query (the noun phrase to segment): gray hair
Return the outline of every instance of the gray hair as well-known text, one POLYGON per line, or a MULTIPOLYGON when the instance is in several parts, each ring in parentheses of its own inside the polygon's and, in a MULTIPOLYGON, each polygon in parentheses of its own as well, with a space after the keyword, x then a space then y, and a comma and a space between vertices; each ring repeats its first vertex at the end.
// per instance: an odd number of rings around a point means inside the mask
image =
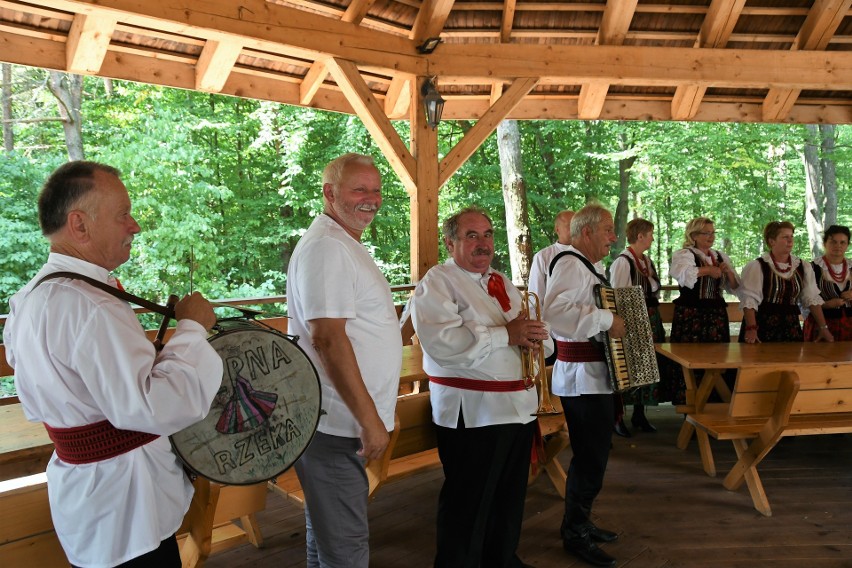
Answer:
POLYGON ((493 223, 489 215, 481 208, 477 206, 469 206, 455 213, 445 220, 442 226, 442 233, 444 238, 448 240, 456 240, 458 236, 457 234, 458 230, 459 220, 463 215, 470 213, 476 213, 484 216, 493 227, 493 223))
POLYGON ((337 187, 342 180, 344 171, 347 166, 351 164, 356 164, 367 165, 375 167, 374 160, 372 156, 355 153, 348 153, 338 157, 327 164, 323 171, 322 178, 323 186, 327 183, 337 187))
POLYGON ((605 214, 610 214, 606 208, 596 202, 585 206, 578 211, 574 216, 571 222, 571 236, 573 242, 582 236, 582 230, 587 227, 596 227, 602 220, 605 214))
POLYGON ((38 216, 43 235, 49 237, 57 232, 65 226, 69 212, 75 209, 82 209, 92 218, 95 214, 95 204, 91 193, 95 186, 94 175, 97 170, 120 178, 120 171, 113 167, 100 163, 88 161, 73 161, 62 165, 54 171, 44 184, 38 199, 38 216))

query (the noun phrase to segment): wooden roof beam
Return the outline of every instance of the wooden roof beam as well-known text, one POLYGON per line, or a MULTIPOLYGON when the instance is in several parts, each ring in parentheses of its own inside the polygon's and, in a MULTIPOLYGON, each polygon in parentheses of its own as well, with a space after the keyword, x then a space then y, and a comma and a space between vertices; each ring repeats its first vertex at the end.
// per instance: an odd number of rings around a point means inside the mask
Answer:
POLYGON ((416 161, 402 141, 384 112, 383 106, 378 103, 353 62, 336 58, 331 58, 326 61, 326 67, 371 135, 407 190, 411 192, 416 191, 416 161))
POLYGON ((100 14, 96 15, 76 14, 69 30, 66 45, 66 70, 71 73, 82 74, 94 74, 98 72, 104 60, 111 38, 117 23, 116 19, 100 14))
POLYGON ((206 42, 199 57, 196 67, 195 90, 217 93, 221 91, 235 65, 243 47, 242 43, 228 39, 220 41, 210 39, 206 42))
MULTIPOLYGON (((695 48, 723 48, 729 40, 745 5, 745 0, 712 0, 695 43, 695 48)), ((672 100, 672 119, 677 120, 687 120, 695 116, 707 90, 707 85, 691 83, 678 85, 672 100)))
MULTIPOLYGON (((825 50, 840 24, 852 5, 852 0, 816 0, 813 5, 791 49, 796 50, 811 50, 818 51, 825 50)), ((802 89, 794 89, 773 87, 769 89, 763 104, 764 119, 768 122, 781 120, 789 114, 800 94, 802 89)))
POLYGON ((402 119, 408 116, 412 96, 414 79, 409 76, 397 75, 391 82, 386 93, 384 106, 385 114, 391 119, 402 119))
MULTIPOLYGON (((318 60, 311 65, 311 67, 306 74, 300 86, 300 104, 305 105, 310 105, 328 75, 324 61, 318 60)), ((341 21, 349 23, 360 24, 369 9, 376 0, 353 0, 341 17, 341 21)))
POLYGON ((421 6, 409 36, 415 46, 421 45, 427 38, 439 37, 454 4, 454 0, 424 0, 421 6))
POLYGON ((525 78, 514 81, 497 102, 493 104, 465 135, 447 154, 440 163, 440 179, 439 186, 443 186, 447 181, 467 160, 497 127, 500 121, 507 117, 512 110, 533 90, 538 82, 537 78, 525 78))
POLYGON ((500 41, 503 43, 510 43, 514 21, 514 16, 516 8, 516 0, 504 0, 500 37, 500 41))
MULTIPOLYGON (((595 43, 597 45, 622 45, 625 39, 635 12, 638 0, 608 0, 602 18, 595 43)), ((582 119, 594 120, 599 117, 605 102, 610 83, 606 81, 591 81, 582 85, 578 105, 578 111, 582 119)))

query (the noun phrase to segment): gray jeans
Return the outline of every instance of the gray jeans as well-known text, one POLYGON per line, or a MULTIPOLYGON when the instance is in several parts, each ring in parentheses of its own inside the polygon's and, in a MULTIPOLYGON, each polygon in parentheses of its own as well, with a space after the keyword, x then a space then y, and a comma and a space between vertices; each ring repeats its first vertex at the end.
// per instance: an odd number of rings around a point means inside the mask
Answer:
POLYGON ((305 495, 307 568, 369 568, 369 536, 367 511, 368 493, 368 482, 365 469, 365 460, 355 453, 361 446, 360 439, 334 436, 317 432, 308 448, 295 465, 296 471, 305 495))

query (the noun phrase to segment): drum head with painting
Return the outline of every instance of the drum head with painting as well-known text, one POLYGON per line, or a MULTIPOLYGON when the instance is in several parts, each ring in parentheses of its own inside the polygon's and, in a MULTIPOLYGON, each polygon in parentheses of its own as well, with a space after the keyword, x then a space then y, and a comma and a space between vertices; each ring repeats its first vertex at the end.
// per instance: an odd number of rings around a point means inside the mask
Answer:
POLYGON ((179 456, 190 469, 201 476, 223 484, 240 485, 252 484, 272 479, 290 467, 306 449, 317 427, 321 410, 321 389, 316 371, 310 360, 291 338, 255 323, 244 321, 220 322, 222 331, 208 340, 223 360, 223 374, 221 386, 205 419, 171 436, 172 445, 179 456))

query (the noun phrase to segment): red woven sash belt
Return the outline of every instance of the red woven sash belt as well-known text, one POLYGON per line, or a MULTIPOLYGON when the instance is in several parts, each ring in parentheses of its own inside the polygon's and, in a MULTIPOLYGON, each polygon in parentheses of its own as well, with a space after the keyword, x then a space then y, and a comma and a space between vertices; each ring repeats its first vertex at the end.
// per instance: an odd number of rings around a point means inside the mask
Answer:
POLYGON ((466 390, 485 392, 513 392, 527 390, 534 385, 524 380, 502 381, 491 381, 457 377, 435 377, 429 376, 430 382, 441 385, 466 390))
POLYGON ((79 464, 92 463, 115 457, 147 444, 160 436, 147 433, 117 429, 109 421, 105 420, 98 423, 70 428, 56 428, 43 424, 55 447, 56 454, 62 461, 71 464, 79 464))
POLYGON ((597 362, 606 360, 604 352, 600 345, 590 342, 564 342, 556 340, 557 354, 557 361, 577 363, 575 362, 597 362))

